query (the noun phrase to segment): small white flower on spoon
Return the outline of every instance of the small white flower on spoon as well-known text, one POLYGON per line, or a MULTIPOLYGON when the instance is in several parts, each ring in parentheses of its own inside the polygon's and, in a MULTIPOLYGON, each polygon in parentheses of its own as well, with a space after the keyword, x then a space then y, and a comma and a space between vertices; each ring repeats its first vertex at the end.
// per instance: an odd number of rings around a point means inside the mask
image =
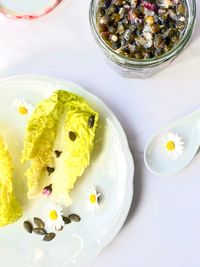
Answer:
POLYGON ((165 150, 170 157, 174 159, 176 159, 180 158, 183 154, 185 145, 183 140, 182 137, 178 136, 178 134, 171 132, 167 134, 166 135, 164 139, 164 144, 165 150))

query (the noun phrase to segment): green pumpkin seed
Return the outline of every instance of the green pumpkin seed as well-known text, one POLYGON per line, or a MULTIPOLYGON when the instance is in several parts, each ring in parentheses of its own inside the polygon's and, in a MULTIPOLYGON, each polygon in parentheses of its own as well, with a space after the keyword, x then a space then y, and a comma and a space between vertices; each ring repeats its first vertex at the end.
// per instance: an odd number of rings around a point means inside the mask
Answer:
POLYGON ((43 241, 44 241, 48 242, 54 239, 56 235, 55 233, 48 233, 44 236, 43 241))
POLYGON ((62 151, 56 150, 54 152, 56 156, 56 158, 59 158, 62 153, 62 151))
POLYGON ((65 224, 70 224, 71 222, 71 221, 68 217, 64 216, 62 216, 62 218, 65 224))
POLYGON ((80 216, 79 216, 75 214, 71 214, 67 217, 72 221, 76 222, 80 222, 81 220, 80 216))
POLYGON ((72 131, 69 132, 69 137, 71 141, 75 141, 76 139, 76 134, 72 131))
POLYGON ((44 228, 45 226, 44 222, 39 218, 35 217, 34 216, 34 221, 35 225, 39 228, 44 228))
POLYGON ((42 228, 34 228, 33 231, 35 234, 40 235, 45 235, 48 233, 42 228))
POLYGON ((32 224, 28 221, 24 221, 23 225, 25 229, 28 233, 32 233, 33 229, 33 228, 32 224))
POLYGON ((182 3, 181 5, 180 3, 177 7, 177 14, 180 15, 184 15, 186 10, 186 8, 184 4, 182 3))
POLYGON ((88 118, 88 124, 89 128, 93 128, 95 121, 95 117, 96 116, 92 115, 88 118))
POLYGON ((50 168, 48 165, 47 170, 49 177, 55 170, 55 168, 51 167, 50 168))
POLYGON ((101 7, 99 7, 98 11, 98 15, 101 19, 105 14, 105 9, 104 9, 101 7))

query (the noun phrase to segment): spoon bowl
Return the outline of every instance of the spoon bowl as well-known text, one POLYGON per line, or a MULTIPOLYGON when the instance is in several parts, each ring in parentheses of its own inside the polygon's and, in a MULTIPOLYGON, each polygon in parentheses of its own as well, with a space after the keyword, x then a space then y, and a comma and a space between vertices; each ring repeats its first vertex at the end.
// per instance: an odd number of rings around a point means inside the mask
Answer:
POLYGON ((199 110, 187 116, 176 121, 171 123, 162 129, 150 139, 145 149, 144 155, 144 159, 146 167, 152 172, 156 174, 163 175, 168 175, 176 173, 180 171, 186 167, 191 161, 194 157, 198 150, 200 145, 200 110, 199 110), (166 150, 164 143, 164 139, 169 132, 176 134, 181 137, 184 142, 184 151, 182 155, 177 159, 171 158, 169 154, 166 150))

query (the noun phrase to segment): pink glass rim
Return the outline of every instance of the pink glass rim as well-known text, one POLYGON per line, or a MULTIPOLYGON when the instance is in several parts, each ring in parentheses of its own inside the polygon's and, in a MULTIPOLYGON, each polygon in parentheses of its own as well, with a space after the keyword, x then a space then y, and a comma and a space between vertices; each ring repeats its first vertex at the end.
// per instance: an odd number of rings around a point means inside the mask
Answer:
POLYGON ((0 8, 0 12, 10 18, 21 19, 25 19, 29 20, 36 19, 43 16, 48 14, 49 13, 59 5, 63 0, 57 0, 53 5, 48 7, 44 10, 41 12, 37 14, 31 14, 25 15, 27 14, 21 15, 12 14, 9 10, 1 9, 0 8))

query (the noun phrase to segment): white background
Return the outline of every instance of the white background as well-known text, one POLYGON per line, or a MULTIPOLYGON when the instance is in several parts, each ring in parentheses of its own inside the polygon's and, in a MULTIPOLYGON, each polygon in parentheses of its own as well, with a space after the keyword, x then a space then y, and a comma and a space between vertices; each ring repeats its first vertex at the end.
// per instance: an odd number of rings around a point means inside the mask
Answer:
MULTIPOLYGON (((178 174, 166 177, 160 177, 152 174, 145 168, 143 160, 143 153, 145 145, 152 134, 167 123, 198 109, 200 105, 200 13, 197 17, 197 25, 191 43, 181 55, 167 68, 149 80, 125 79, 116 74, 106 63, 102 53, 94 41, 90 31, 88 18, 89 0, 63 0, 62 4, 53 12, 47 16, 34 21, 16 21, 0 15, 0 77, 19 74, 41 74, 71 80, 81 85, 101 98, 113 111, 121 122, 127 134, 136 165, 135 180, 135 191, 133 203, 127 220, 122 230, 115 240, 87 267, 108 267, 112 266, 119 267, 200 267, 200 155, 196 156, 192 163, 184 170, 178 174)), ((200 2, 197 0, 197 4, 200 8, 200 2)))

